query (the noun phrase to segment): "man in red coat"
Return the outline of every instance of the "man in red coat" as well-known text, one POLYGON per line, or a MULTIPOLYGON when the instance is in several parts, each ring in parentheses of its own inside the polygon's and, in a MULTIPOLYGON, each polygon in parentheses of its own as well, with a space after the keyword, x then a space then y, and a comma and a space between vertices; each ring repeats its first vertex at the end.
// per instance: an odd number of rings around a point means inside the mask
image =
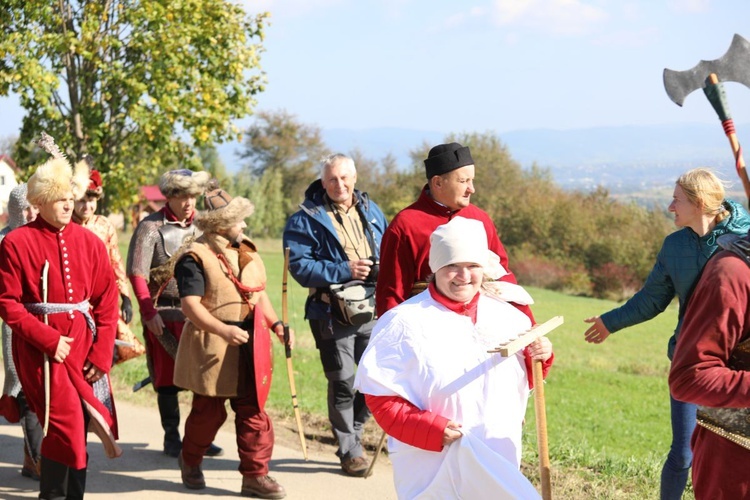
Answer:
MULTIPOLYGON (((430 236, 437 227, 446 223, 456 216, 479 220, 485 226, 490 250, 499 256, 503 267, 508 272, 500 280, 516 284, 515 276, 509 271, 507 254, 500 240, 494 225, 488 214, 470 203, 471 195, 475 192, 474 185, 475 166, 469 148, 456 143, 438 145, 429 150, 428 157, 424 162, 428 181, 417 201, 397 214, 386 230, 382 239, 380 255, 380 271, 376 292, 376 304, 378 315, 382 316, 385 312, 426 288, 427 278, 432 272, 429 265, 430 236)), ((511 301, 513 304, 535 323, 529 305, 511 301)))
POLYGON ((117 318, 117 290, 104 245, 94 234, 71 222, 75 197, 88 185, 88 169, 84 166, 76 169, 76 176, 66 159, 53 159, 39 167, 28 183, 28 201, 40 209, 36 220, 11 232, 2 242, 0 266, 0 315, 13 331, 13 357, 28 404, 43 423, 47 418, 49 426, 41 446, 40 498, 83 498, 87 465, 86 432, 90 428, 101 437, 108 456, 115 457, 122 453, 114 441, 117 435, 115 407, 107 374, 111 366, 117 318), (43 375, 49 371, 49 388, 43 375))
POLYGON ((750 423, 750 297, 750 241, 747 237, 732 241, 723 236, 718 243, 727 250, 718 252, 708 262, 690 300, 676 347, 669 377, 669 387, 675 399, 699 405, 698 420, 691 442, 693 452, 692 481, 696 499, 731 499, 750 498, 750 423))

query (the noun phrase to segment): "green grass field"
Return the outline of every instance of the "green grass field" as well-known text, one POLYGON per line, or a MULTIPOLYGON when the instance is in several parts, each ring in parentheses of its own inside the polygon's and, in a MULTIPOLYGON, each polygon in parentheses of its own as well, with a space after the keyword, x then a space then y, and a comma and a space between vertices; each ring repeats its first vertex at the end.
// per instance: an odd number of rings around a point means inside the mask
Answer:
MULTIPOLYGON (((548 434, 554 495, 558 498, 633 498, 658 498, 660 470, 671 440, 667 380, 669 364, 666 354, 667 341, 676 323, 677 309, 675 304, 658 317, 644 324, 619 332, 600 345, 587 344, 583 338, 584 318, 602 313, 617 305, 613 302, 569 296, 541 289, 528 288, 536 302, 532 308, 538 323, 556 316, 564 316, 565 323, 549 335, 557 358, 545 386, 548 434)), ((296 332, 297 344, 293 358, 299 405, 306 421, 326 421, 326 385, 312 337, 304 319, 304 304, 307 293, 290 278, 288 303, 290 324, 296 332)), ((268 281, 267 289, 276 310, 280 315, 283 256, 280 240, 256 241, 267 269, 268 281)), ((114 367, 113 376, 118 388, 118 397, 155 405, 151 389, 132 395, 128 388, 148 374, 142 357, 114 367)), ((275 414, 292 415, 284 354, 281 345, 275 343, 274 380, 268 405, 275 414)), ((530 399, 524 435, 524 473, 534 481, 538 481, 533 400, 530 399)), ((141 328, 136 315, 132 329, 140 334, 141 328)), ((121 248, 126 256, 128 236, 121 241, 121 248)), ((689 491, 684 498, 694 498, 689 491)))

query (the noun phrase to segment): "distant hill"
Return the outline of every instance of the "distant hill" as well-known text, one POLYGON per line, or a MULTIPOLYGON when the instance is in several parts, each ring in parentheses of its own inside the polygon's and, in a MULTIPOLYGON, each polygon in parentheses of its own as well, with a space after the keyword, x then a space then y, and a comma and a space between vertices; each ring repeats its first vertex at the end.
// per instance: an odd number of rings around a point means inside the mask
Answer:
MULTIPOLYGON (((741 188, 734 170, 734 163, 729 144, 717 119, 716 124, 701 124, 603 127, 568 130, 539 129, 511 131, 499 134, 500 139, 508 148, 512 156, 527 169, 535 164, 550 171, 558 184, 567 189, 590 190, 597 186, 604 186, 614 194, 657 191, 670 194, 676 176, 689 169, 699 166, 710 166, 716 169, 725 180, 732 181, 741 193, 741 188)), ((418 147, 425 141, 430 144, 439 144, 446 136, 443 132, 395 128, 355 129, 323 129, 324 140, 333 151, 350 152, 356 148, 369 158, 380 160, 389 153, 394 155, 399 165, 405 167, 410 164, 409 151, 418 147)), ((219 152, 229 171, 238 171, 239 165, 234 153, 240 147, 236 144, 220 145, 219 152)), ((737 124, 740 142, 750 144, 750 124, 737 124)))

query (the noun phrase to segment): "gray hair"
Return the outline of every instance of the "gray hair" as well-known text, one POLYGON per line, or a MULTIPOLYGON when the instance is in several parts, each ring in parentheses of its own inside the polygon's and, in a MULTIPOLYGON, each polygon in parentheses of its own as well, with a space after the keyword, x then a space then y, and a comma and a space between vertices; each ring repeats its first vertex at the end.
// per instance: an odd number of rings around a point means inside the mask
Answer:
POLYGON ((349 160, 348 161, 351 165, 353 173, 356 173, 356 167, 354 162, 352 158, 344 154, 340 153, 336 153, 324 157, 321 161, 320 170, 320 179, 322 180, 325 175, 326 169, 340 162, 349 160))

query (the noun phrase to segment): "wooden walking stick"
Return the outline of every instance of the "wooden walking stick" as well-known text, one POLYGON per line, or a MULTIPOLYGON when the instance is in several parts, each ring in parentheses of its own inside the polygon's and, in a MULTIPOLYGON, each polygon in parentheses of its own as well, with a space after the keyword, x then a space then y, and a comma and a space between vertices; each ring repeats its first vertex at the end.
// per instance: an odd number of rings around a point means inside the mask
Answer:
POLYGON ((371 476, 373 472, 375 464, 378 458, 382 451, 387 435, 387 433, 383 430, 377 446, 375 454, 364 476, 365 479, 371 476))
POLYGON ((290 248, 286 247, 284 251, 284 264, 282 286, 282 319, 284 330, 284 338, 285 352, 287 364, 287 372, 289 381, 292 403, 301 446, 305 461, 308 461, 308 456, 304 431, 297 399, 292 360, 292 351, 289 344, 290 340, 290 334, 288 316, 288 308, 287 299, 288 293, 287 286, 290 248))
MULTIPOLYGON (((539 360, 532 360, 532 372, 534 388, 534 393, 536 424, 542 498, 548 500, 552 499, 549 452, 548 443, 543 373, 543 362, 539 360)), ((499 352, 502 356, 507 357, 516 353, 530 344, 538 338, 547 334, 562 324, 563 316, 556 316, 544 323, 536 326, 523 333, 519 337, 487 352, 499 352)))
MULTIPOLYGON (((50 390, 51 386, 50 379, 50 363, 48 355, 44 352, 44 363, 43 367, 44 371, 44 388, 45 410, 43 429, 43 434, 46 438, 49 426, 50 400, 50 390)), ((43 303, 47 303, 48 295, 48 279, 49 263, 46 259, 42 272, 42 285, 43 303)), ((45 312, 43 316, 44 322, 48 326, 48 316, 45 312)))

